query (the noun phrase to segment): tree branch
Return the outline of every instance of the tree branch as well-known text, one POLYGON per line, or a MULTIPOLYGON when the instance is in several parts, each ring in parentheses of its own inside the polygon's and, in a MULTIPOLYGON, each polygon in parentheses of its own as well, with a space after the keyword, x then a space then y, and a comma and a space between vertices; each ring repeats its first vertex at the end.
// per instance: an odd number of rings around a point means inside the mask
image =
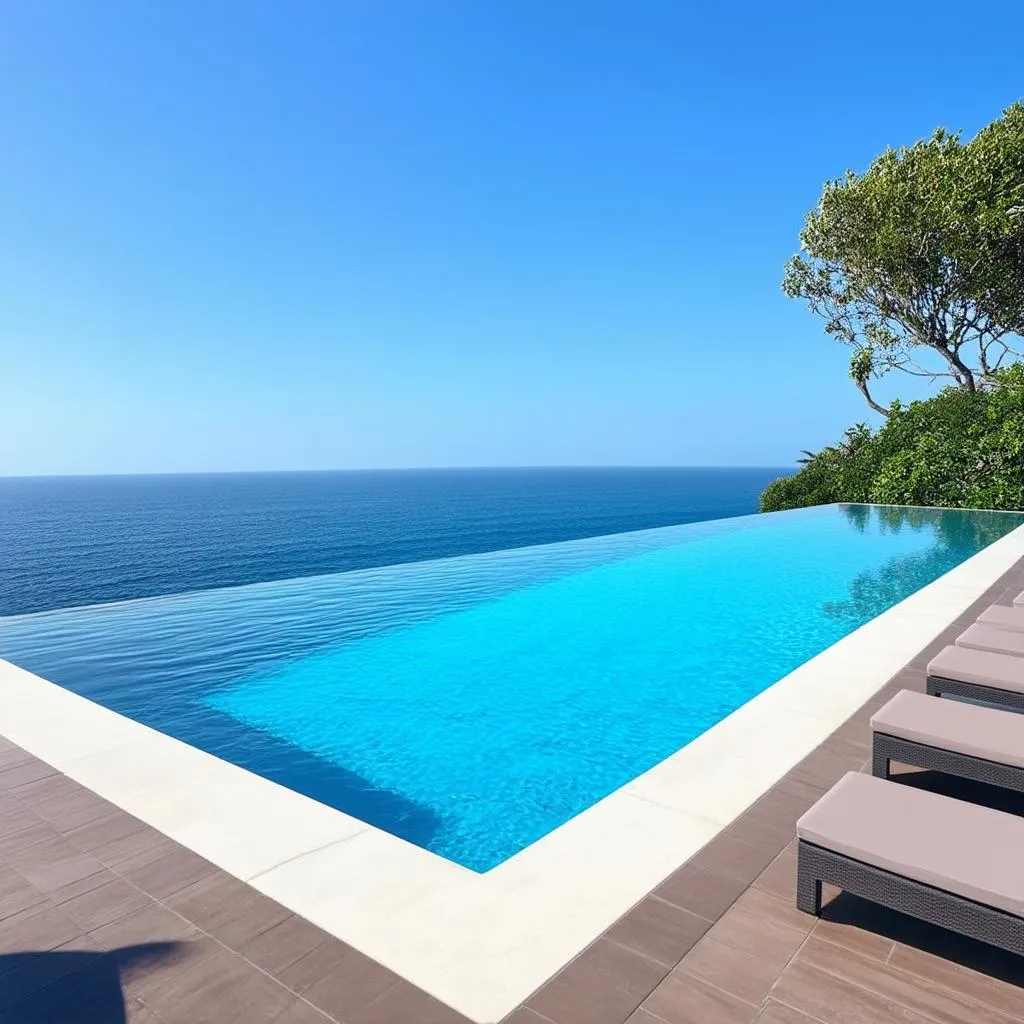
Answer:
POLYGON ((870 394, 868 386, 866 381, 858 380, 854 380, 855 385, 864 397, 868 405, 875 411, 887 418, 890 412, 874 400, 870 394))

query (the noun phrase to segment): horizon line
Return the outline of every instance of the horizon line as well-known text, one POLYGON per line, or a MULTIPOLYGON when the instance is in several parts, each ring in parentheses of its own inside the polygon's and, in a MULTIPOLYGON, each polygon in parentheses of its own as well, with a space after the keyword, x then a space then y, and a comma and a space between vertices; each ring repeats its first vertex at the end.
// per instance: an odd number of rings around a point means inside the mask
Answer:
POLYGON ((581 464, 538 464, 408 467, 396 466, 300 469, 302 468, 280 469, 188 470, 56 473, 0 474, 0 480, 63 479, 141 477, 216 476, 359 473, 402 473, 508 471, 563 470, 732 470, 755 469, 788 470, 799 465, 739 464, 732 465, 716 464, 616 464, 585 463, 581 464))

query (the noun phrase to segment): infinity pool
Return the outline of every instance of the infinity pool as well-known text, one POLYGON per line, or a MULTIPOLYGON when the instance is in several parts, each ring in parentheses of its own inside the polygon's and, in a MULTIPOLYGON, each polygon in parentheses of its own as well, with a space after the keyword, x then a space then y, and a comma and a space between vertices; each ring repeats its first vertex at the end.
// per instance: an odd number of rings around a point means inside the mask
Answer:
POLYGON ((491 868, 662 760, 809 658, 1024 522, 1020 514, 843 505, 727 520, 322 577, 0 619, 0 656, 120 712, 480 872, 491 868))

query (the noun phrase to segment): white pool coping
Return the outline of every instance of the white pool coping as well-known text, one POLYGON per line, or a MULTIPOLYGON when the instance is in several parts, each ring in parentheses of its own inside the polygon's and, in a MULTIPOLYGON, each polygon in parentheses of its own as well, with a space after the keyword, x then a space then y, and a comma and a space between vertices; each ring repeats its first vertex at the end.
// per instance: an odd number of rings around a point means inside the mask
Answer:
POLYGON ((90 701, 13 665, 0 660, 0 719, 4 736, 85 786, 331 933, 481 1024, 499 1021, 733 820, 819 744, 1024 555, 1023 525, 802 665, 673 755, 486 874, 478 874, 90 701))

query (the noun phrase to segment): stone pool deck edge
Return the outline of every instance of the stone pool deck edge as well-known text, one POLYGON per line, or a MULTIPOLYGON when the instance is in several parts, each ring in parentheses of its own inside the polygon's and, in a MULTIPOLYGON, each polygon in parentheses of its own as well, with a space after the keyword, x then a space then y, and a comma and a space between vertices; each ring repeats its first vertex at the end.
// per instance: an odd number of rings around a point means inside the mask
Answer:
POLYGON ((741 814, 767 793, 1024 556, 1024 527, 1018 529, 806 663, 677 753, 486 875, 477 875, 335 811, 127 719, 6 663, 0 663, 0 721, 9 740, 81 784, 476 1021, 502 1019, 627 913, 718 835, 731 835, 741 814))

